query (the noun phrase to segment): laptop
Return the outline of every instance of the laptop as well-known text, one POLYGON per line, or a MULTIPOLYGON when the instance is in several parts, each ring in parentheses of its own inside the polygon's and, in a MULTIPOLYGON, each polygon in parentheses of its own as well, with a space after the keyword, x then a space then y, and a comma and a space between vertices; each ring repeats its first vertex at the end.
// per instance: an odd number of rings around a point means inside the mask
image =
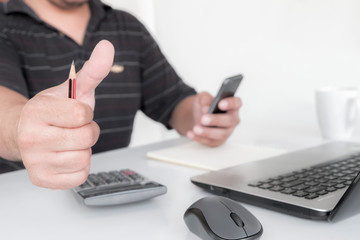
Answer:
POLYGON ((269 158, 242 164, 192 177, 191 181, 196 185, 215 194, 224 196, 232 199, 303 218, 318 220, 325 220, 333 222, 339 221, 354 215, 360 212, 360 185, 359 181, 360 163, 360 143, 337 141, 324 144, 310 148, 284 154, 269 158))

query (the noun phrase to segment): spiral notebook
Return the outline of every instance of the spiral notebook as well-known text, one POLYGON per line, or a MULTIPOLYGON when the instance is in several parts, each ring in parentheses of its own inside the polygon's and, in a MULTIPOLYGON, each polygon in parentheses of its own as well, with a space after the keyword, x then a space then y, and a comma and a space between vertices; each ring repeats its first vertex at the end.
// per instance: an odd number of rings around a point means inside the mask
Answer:
POLYGON ((179 145, 163 149, 151 151, 147 153, 147 157, 150 159, 201 169, 211 171, 213 171, 232 166, 278 155, 285 153, 285 150, 273 148, 250 145, 246 145, 233 143, 226 143, 221 146, 213 148, 202 145, 196 142, 190 142, 179 145))

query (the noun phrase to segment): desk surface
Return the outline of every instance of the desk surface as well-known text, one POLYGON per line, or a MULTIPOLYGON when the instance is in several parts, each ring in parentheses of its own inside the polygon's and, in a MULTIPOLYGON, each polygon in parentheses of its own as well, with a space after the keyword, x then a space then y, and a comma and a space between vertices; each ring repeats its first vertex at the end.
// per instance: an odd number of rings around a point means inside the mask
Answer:
MULTIPOLYGON (((43 189, 32 185, 29 180, 26 171, 19 171, 0 175, 0 220, 1 224, 0 239, 7 239, 84 239, 88 240, 93 239, 173 239, 199 239, 189 231, 183 220, 183 215, 186 209, 194 202, 200 198, 209 194, 194 185, 189 181, 190 177, 205 172, 200 170, 149 160, 145 156, 147 151, 174 145, 186 141, 182 138, 140 147, 111 151, 99 154, 93 156, 91 171, 95 172, 126 168, 131 168, 146 176, 167 186, 168 190, 167 194, 144 202, 119 206, 90 208, 85 206, 75 198, 71 190, 53 190, 43 189)), ((351 218, 337 223, 320 222, 297 218, 246 204, 242 204, 249 210, 262 222, 264 233, 261 239, 327 239, 354 239, 359 235, 360 215, 351 218)))

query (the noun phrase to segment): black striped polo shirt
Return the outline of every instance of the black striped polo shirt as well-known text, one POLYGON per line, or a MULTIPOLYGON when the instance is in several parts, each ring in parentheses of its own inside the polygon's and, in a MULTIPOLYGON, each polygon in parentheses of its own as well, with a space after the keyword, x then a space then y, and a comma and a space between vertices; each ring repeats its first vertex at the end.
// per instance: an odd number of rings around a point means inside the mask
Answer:
POLYGON ((61 32, 44 22, 21 0, 11 0, 6 3, 0 4, 0 85, 4 86, 20 93, 29 98, 45 89, 62 83, 68 76, 70 64, 74 58, 77 71, 81 69, 82 65, 89 57, 94 47, 101 39, 108 39, 115 46, 115 54, 113 70, 96 89, 95 99, 96 103, 94 115, 94 119, 99 125, 101 129, 99 140, 93 148, 94 153, 127 146, 130 141, 135 114, 139 110, 143 111, 148 117, 167 126, 173 110, 178 103, 186 97, 195 94, 195 90, 184 83, 179 77, 161 52, 157 44, 142 24, 130 14, 123 11, 113 9, 97 0, 90 0, 91 18, 87 28, 83 44, 79 45, 61 32))

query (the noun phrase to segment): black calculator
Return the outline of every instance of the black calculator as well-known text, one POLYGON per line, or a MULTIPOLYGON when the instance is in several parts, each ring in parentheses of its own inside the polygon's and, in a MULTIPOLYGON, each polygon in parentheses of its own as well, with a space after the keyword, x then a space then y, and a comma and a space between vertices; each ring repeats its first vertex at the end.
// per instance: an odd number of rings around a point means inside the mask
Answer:
POLYGON ((92 206, 102 206, 123 204, 141 201, 165 194, 167 191, 167 187, 149 179, 131 169, 121 169, 123 170, 110 171, 106 172, 90 173, 85 183, 73 189, 83 202, 85 205, 92 206))

